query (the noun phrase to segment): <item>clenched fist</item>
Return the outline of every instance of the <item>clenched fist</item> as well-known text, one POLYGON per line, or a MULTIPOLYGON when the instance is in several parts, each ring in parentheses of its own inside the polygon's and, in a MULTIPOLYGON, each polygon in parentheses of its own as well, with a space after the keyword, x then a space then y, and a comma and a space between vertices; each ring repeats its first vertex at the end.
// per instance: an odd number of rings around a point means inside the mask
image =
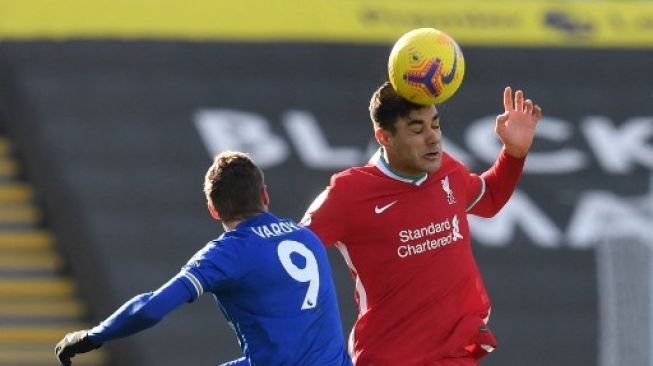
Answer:
POLYGON ((69 333, 55 346, 55 353, 59 361, 61 366, 71 366, 71 358, 77 354, 89 352, 100 347, 102 344, 93 344, 88 337, 88 330, 82 330, 70 333, 69 333))

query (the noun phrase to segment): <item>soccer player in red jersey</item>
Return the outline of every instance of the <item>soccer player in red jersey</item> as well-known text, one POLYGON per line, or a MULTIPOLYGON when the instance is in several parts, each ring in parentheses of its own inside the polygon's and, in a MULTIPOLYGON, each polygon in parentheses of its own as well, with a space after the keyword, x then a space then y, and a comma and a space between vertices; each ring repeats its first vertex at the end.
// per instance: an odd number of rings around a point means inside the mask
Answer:
POLYGON ((472 252, 467 213, 491 218, 508 200, 518 183, 526 156, 532 144, 536 125, 541 117, 541 109, 519 91, 514 93, 509 86, 504 90, 503 101, 505 112, 496 118, 496 134, 504 145, 493 167, 479 175, 472 173, 461 163, 443 151, 439 112, 435 105, 425 106, 414 104, 398 96, 389 83, 385 83, 372 96, 370 107, 375 136, 381 147, 367 165, 348 169, 333 176, 329 185, 310 207, 302 221, 321 238, 325 245, 335 244, 345 259, 354 279, 359 315, 350 336, 349 349, 356 366, 404 366, 419 365, 442 366, 478 366, 478 359, 496 348, 496 341, 487 324, 490 313, 490 301, 472 252))

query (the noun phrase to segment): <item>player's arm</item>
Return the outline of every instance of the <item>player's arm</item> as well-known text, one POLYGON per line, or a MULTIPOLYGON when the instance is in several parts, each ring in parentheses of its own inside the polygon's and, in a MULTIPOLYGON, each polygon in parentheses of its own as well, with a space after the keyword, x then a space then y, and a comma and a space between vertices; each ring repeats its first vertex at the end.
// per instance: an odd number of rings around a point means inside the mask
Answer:
POLYGON ((168 314, 185 303, 193 300, 195 295, 191 288, 188 278, 180 274, 170 280, 156 291, 138 295, 125 303, 108 318, 90 330, 83 330, 67 334, 55 347, 55 353, 61 365, 71 365, 71 358, 80 353, 84 353, 99 348, 103 343, 111 340, 128 336, 146 329, 156 324, 168 314))
POLYGON ((483 217, 493 217, 505 205, 514 191, 520 178, 525 159, 512 157, 502 150, 497 160, 493 166, 479 176, 475 174, 470 174, 468 180, 468 197, 471 199, 468 201, 467 212, 476 215, 483 217))
POLYGON ((519 90, 513 95, 511 87, 506 87, 503 95, 504 113, 496 117, 495 132, 504 145, 497 160, 493 166, 479 177, 471 175, 468 187, 472 187, 467 209, 470 213, 485 217, 490 217, 496 214, 506 203, 514 191, 516 187, 522 172, 526 156, 533 142, 536 124, 541 119, 542 110, 529 99, 524 100, 523 92, 519 90))

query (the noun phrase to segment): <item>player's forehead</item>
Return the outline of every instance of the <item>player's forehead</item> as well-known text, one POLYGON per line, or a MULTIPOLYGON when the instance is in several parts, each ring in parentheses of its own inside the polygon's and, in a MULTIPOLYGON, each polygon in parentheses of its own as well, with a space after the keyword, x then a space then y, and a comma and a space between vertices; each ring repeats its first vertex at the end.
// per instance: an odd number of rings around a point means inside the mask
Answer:
POLYGON ((439 118, 439 113, 434 104, 429 106, 425 106, 421 108, 412 110, 404 117, 400 117, 398 121, 399 123, 403 124, 426 123, 430 123, 434 120, 439 118))

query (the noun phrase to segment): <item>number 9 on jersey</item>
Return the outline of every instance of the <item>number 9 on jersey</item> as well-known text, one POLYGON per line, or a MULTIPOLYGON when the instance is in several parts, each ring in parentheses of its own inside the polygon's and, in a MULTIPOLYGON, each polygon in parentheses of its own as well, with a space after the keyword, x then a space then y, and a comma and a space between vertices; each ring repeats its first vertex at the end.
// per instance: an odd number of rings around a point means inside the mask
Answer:
POLYGON ((302 243, 290 240, 285 240, 279 243, 277 250, 279 259, 284 268, 292 278, 299 282, 308 282, 308 289, 301 308, 302 310, 314 308, 317 304, 317 299, 320 283, 319 272, 316 258, 312 252, 302 243), (290 256, 294 253, 301 256, 305 259, 306 263, 305 268, 300 268, 294 264, 290 256))

